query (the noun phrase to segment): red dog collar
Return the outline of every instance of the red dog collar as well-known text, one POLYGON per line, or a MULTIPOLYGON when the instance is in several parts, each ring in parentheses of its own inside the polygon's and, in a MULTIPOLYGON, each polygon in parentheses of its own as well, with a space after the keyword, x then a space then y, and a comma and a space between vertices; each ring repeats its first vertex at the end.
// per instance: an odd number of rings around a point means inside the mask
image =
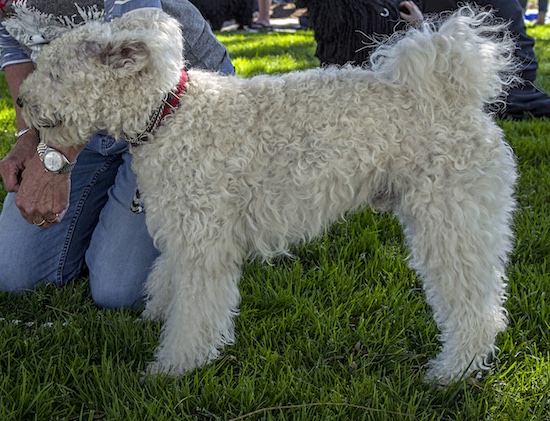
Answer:
POLYGON ((139 145, 148 141, 149 137, 149 134, 153 133, 156 128, 160 125, 163 119, 177 108, 178 108, 181 102, 181 94, 185 92, 186 86, 185 86, 188 80, 188 75, 186 71, 182 69, 179 83, 176 88, 166 95, 161 106, 151 115, 150 121, 145 131, 136 137, 134 138, 127 138, 126 140, 133 145, 139 145))

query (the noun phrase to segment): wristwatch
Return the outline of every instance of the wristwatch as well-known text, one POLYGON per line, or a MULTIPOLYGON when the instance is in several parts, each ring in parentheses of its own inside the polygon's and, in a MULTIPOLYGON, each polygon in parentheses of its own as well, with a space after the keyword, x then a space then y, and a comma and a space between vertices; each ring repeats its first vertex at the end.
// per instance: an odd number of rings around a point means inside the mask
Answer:
POLYGON ((42 142, 39 142, 37 148, 37 152, 47 172, 53 172, 59 174, 64 174, 68 173, 72 170, 76 163, 76 162, 71 163, 61 152, 49 146, 42 142))

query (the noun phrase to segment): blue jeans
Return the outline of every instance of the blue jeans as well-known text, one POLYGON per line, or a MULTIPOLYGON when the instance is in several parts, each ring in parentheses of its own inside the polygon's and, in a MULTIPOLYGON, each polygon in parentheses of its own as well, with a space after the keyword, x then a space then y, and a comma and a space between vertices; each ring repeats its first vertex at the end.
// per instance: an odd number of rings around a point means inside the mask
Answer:
MULTIPOLYGON (((143 286, 151 267, 159 252, 154 246, 145 224, 145 213, 134 214, 130 207, 136 188, 136 180, 131 168, 131 156, 128 152, 128 144, 124 141, 116 141, 109 136, 95 135, 81 153, 71 175, 71 190, 69 210, 61 221, 46 229, 41 229, 25 221, 15 205, 15 193, 10 193, 6 196, 0 218, 0 291, 20 292, 32 289, 42 283, 54 283, 62 286, 78 277, 86 264, 89 272, 90 287, 93 300, 99 307, 118 308, 138 305, 143 300, 143 286)), ((220 72, 226 74, 234 74, 234 68, 228 58, 220 72)))

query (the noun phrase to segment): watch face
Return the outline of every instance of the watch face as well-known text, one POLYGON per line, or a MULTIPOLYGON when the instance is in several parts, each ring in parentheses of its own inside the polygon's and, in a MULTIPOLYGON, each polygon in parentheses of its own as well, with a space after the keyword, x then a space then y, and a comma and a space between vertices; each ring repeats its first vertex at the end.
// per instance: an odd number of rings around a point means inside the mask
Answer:
POLYGON ((50 150, 45 153, 43 160, 44 166, 48 171, 55 172, 59 171, 63 167, 64 163, 63 157, 60 152, 54 150, 50 150))

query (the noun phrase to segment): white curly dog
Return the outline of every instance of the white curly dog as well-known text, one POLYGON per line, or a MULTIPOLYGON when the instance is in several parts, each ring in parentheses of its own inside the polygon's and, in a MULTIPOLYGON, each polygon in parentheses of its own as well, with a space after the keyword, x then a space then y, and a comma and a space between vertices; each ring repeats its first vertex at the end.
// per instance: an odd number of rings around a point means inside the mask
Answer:
POLYGON ((488 367, 497 335, 508 324, 505 309, 505 266, 513 241, 511 226, 516 169, 513 155, 487 106, 501 96, 513 77, 513 42, 504 34, 505 26, 492 22, 492 14, 463 8, 442 22, 424 24, 379 47, 368 68, 344 66, 244 79, 198 70, 185 71, 179 23, 160 11, 137 10, 113 22, 88 24, 67 33, 44 48, 35 71, 21 87, 25 122, 39 130, 42 140, 52 146, 82 144, 101 129, 118 138, 132 139, 133 164, 146 211, 148 228, 161 254, 147 280, 145 317, 164 321, 162 337, 150 370, 178 375, 217 358, 222 347, 234 341, 234 322, 240 299, 238 283, 244 261, 253 254, 267 258, 287 252, 291 244, 311 239, 348 212, 371 207, 393 212, 401 221, 410 249, 410 264, 417 272, 441 333, 442 351, 430 364, 427 378, 445 384, 488 367), (163 117, 164 102, 169 102, 174 111, 163 117))

